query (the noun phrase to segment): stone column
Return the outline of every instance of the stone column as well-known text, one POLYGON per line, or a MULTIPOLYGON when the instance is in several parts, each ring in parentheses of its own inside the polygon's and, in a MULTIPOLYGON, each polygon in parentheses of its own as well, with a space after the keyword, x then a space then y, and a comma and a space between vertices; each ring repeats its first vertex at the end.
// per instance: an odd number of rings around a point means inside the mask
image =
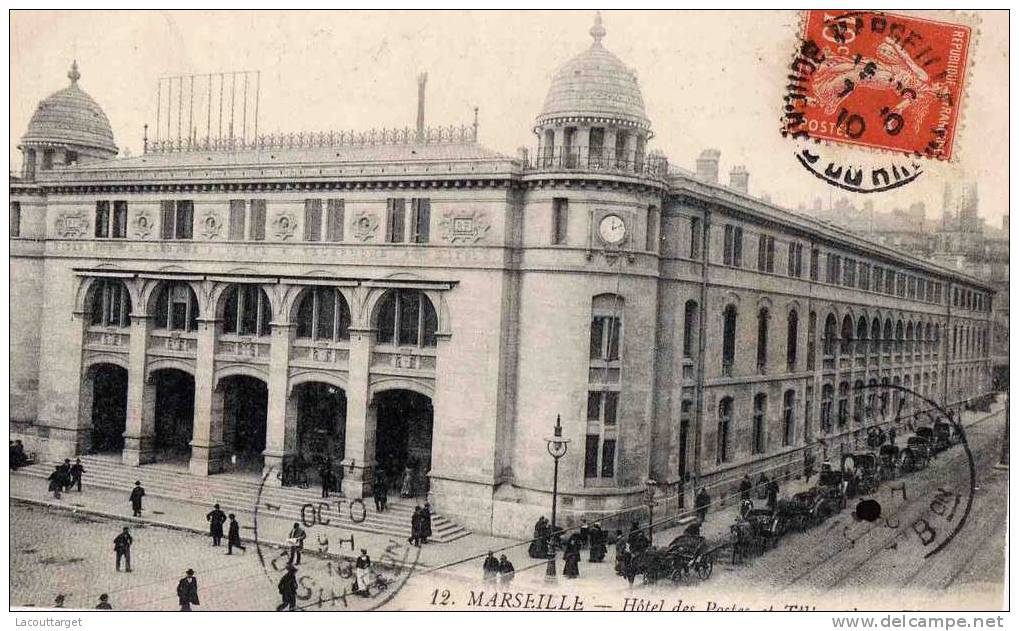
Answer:
POLYGON ((280 485, 283 466, 296 451, 296 405, 289 401, 288 391, 289 381, 288 367, 293 325, 289 323, 281 323, 271 322, 272 335, 269 368, 266 438, 266 447, 263 453, 264 466, 263 473, 266 477, 267 484, 280 485))
POLYGON ((155 386, 149 383, 146 374, 146 351, 148 335, 151 325, 151 317, 144 314, 131 314, 131 321, 126 416, 126 425, 124 435, 123 462, 128 465, 136 466, 153 462, 155 454, 155 386))
POLYGON ((375 407, 369 399, 368 379, 374 330, 368 328, 350 328, 349 373, 347 396, 347 412, 345 436, 345 454, 343 462, 343 472, 342 491, 347 498, 370 496, 372 483, 372 469, 375 464, 375 438, 376 428, 375 407))
POLYGON ((607 126, 604 129, 602 156, 602 164, 607 168, 615 168, 615 155, 616 137, 617 131, 615 127, 607 126))
POLYGON ((193 433, 191 448, 190 470, 192 474, 203 476, 223 471, 223 394, 214 387, 213 377, 218 321, 214 318, 199 318, 198 323, 197 350, 196 355, 193 433))

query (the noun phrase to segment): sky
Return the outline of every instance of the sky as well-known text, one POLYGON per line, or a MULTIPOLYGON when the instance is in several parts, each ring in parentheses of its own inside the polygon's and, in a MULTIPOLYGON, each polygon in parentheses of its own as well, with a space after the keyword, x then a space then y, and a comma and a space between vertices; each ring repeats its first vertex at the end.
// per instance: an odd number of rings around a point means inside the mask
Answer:
MULTIPOLYGON (((100 103, 110 120, 118 146, 137 155, 142 150, 143 124, 155 128, 158 77, 259 69, 259 132, 333 130, 415 126, 418 73, 428 72, 426 119, 427 124, 470 124, 478 106, 481 144, 510 155, 536 144, 532 129, 555 69, 590 46, 593 11, 436 12, 56 12, 14 11, 10 21, 10 160, 16 170, 22 161, 16 146, 39 100, 68 84, 66 76, 72 59, 78 59, 81 87, 100 103)), ((636 70, 655 136, 650 146, 664 152, 672 163, 693 170, 697 155, 706 147, 720 149, 722 180, 735 164, 750 171, 750 192, 791 208, 820 197, 826 204, 845 195, 859 208, 870 198, 880 211, 924 201, 930 218, 939 216, 944 182, 966 179, 978 182, 982 216, 994 227, 1008 211, 1008 13, 988 12, 966 17, 976 26, 954 159, 949 163, 925 161, 923 175, 914 183, 886 193, 863 195, 836 190, 804 171, 794 158, 794 146, 777 132, 786 73, 800 17, 793 11, 727 12, 604 12, 605 46, 636 70)), ((930 11, 934 19, 961 19, 930 11)))

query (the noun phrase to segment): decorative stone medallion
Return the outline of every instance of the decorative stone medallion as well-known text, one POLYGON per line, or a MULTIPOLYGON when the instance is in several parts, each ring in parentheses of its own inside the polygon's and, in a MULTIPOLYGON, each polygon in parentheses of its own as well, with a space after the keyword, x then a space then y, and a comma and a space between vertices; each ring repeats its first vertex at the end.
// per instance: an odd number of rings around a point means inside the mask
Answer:
POLYGON ((149 213, 141 212, 134 218, 134 231, 136 238, 143 239, 147 239, 152 233, 152 221, 148 214, 149 213))
POLYGON ((356 239, 365 242, 374 240, 379 224, 377 216, 373 213, 366 211, 359 211, 354 218, 354 229, 353 234, 356 239))
POLYGON ((219 236, 222 225, 222 223, 216 214, 212 213, 208 213, 202 220, 202 235, 207 239, 213 239, 219 236))
POLYGON ((289 213, 283 213, 276 217, 273 222, 275 229, 275 235, 278 240, 286 240, 291 239, 294 235, 297 225, 295 217, 289 213))
POLYGON ((85 236, 88 232, 89 222, 88 218, 81 211, 63 213, 55 220, 55 229, 58 236, 65 238, 76 238, 85 236))
POLYGON ((491 226, 486 213, 478 210, 468 211, 446 211, 440 224, 443 239, 452 244, 461 243, 476 243, 484 241, 491 226))

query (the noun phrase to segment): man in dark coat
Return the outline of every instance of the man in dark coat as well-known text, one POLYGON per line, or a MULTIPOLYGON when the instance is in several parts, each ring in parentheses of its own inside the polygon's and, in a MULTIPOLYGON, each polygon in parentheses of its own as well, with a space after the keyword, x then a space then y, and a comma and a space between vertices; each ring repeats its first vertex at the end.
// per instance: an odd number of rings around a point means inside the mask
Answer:
POLYGON ((212 510, 205 516, 210 525, 210 535, 212 538, 212 545, 216 547, 220 546, 223 535, 223 526, 227 519, 226 514, 220 508, 220 506, 217 502, 212 510))
POLYGON ((767 493, 767 508, 774 510, 777 503, 777 498, 779 491, 779 486, 777 480, 771 480, 768 482, 767 493))
POLYGON ((589 561, 597 563, 604 561, 607 551, 606 541, 607 537, 606 534, 597 522, 591 528, 588 536, 590 544, 589 561))
POLYGON ((495 582, 499 572, 499 561, 494 557, 493 553, 489 551, 483 563, 483 573, 485 582, 495 582))
POLYGON ((141 485, 140 481, 136 481, 129 498, 132 505, 133 515, 136 517, 140 517, 142 512, 142 499, 145 495, 145 490, 141 485))
POLYGON ((528 549, 528 555, 532 558, 543 559, 548 557, 547 542, 548 544, 548 520, 542 515, 535 524, 533 531, 533 538, 528 549))
POLYGON ((82 492, 82 478, 85 471, 80 459, 76 459, 75 463, 71 466, 69 471, 71 483, 70 486, 76 486, 78 493, 82 492))
POLYGON ((615 533, 615 549, 616 553, 615 562, 615 570, 618 575, 624 575, 625 565, 625 559, 627 547, 627 541, 621 529, 617 529, 615 533))
POLYGON ((753 485, 748 474, 745 474, 740 484, 739 489, 741 503, 751 499, 751 492, 753 485))
POLYGON ((71 464, 69 459, 65 459, 63 463, 59 465, 59 469, 63 478, 63 484, 64 490, 69 490, 71 486, 71 464))
POLYGON ((422 530, 421 535, 422 533, 421 542, 424 543, 428 543, 428 539, 432 534, 432 515, 430 503, 426 501, 422 510, 421 524, 422 530))
POLYGON ((99 596, 99 603, 95 607, 95 609, 100 610, 112 610, 112 605, 108 602, 109 598, 108 594, 104 593, 99 596))
POLYGON ((26 465, 27 463, 27 457, 24 451, 24 447, 21 440, 15 440, 12 444, 11 464, 11 468, 16 469, 26 465))
POLYGON ((236 519, 235 514, 230 514, 229 517, 228 542, 228 550, 227 554, 232 554, 232 549, 237 548, 246 552, 246 548, 241 541, 239 529, 239 524, 236 519))
POLYGON ((508 559, 505 554, 500 556, 498 567, 499 578, 502 585, 509 585, 511 582, 515 574, 515 569, 511 562, 508 559))
POLYGON ((301 527, 299 523, 295 522, 288 536, 290 543, 289 557, 288 564, 293 565, 300 565, 304 542, 306 536, 306 532, 301 527))
POLYGON ((321 498, 329 498, 329 493, 332 489, 334 484, 331 460, 327 459, 320 470, 321 492, 321 498))
POLYGON ((60 466, 56 466, 54 471, 48 476, 48 490, 53 493, 54 499, 60 499, 64 486, 64 477, 60 466))
POLYGON ((197 581, 194 575, 195 573, 193 569, 187 569, 185 577, 181 578, 178 583, 176 591, 180 607, 180 611, 192 611, 191 605, 200 605, 198 593, 197 581))
POLYGON ((377 469, 374 474, 373 487, 373 498, 375 503, 375 507, 377 512, 385 511, 387 507, 387 482, 385 474, 381 469, 377 469))
POLYGON ((567 546, 563 556, 564 561, 563 576, 570 579, 579 577, 579 566, 580 556, 579 547, 573 543, 567 546))
POLYGON ((621 561, 624 576, 632 589, 637 571, 637 558, 629 543, 626 543, 621 561))
POLYGON ((710 495, 707 492, 705 487, 702 487, 695 497, 695 509, 701 522, 705 521, 708 510, 711 503, 710 495))
POLYGON ((423 518, 421 506, 416 506, 412 515, 411 522, 411 535, 408 540, 414 546, 420 547, 423 527, 422 524, 423 518))
POLYGON ((129 532, 128 527, 124 527, 122 531, 114 540, 114 548, 116 556, 115 566, 118 573, 120 571, 121 561, 123 558, 126 572, 132 572, 130 553, 130 548, 133 543, 133 539, 129 532))
POLYGON ((276 607, 276 611, 281 611, 285 609, 293 612, 296 608, 298 584, 296 577, 296 567, 288 565, 286 572, 280 580, 278 584, 278 590, 282 598, 282 603, 276 607))

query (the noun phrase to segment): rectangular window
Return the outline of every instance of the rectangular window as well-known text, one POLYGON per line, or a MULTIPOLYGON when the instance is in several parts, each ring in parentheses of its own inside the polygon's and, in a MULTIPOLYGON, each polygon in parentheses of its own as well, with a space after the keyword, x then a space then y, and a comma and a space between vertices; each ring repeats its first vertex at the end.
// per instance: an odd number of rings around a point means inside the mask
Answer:
POLYGON ((598 391, 591 391, 588 395, 587 421, 599 421, 601 417, 601 412, 602 392, 598 391))
POLYGON ((186 240, 192 238, 193 220, 193 200, 162 200, 161 205, 161 238, 172 240, 186 240))
POLYGON ((618 401, 619 393, 614 391, 608 391, 603 393, 604 397, 604 413, 603 422, 607 425, 615 425, 617 419, 618 401))
POLYGON ((701 246, 702 234, 701 219, 698 217, 692 217, 690 227, 690 258, 698 261, 701 257, 701 246))
POLYGON ((766 266, 767 236, 762 234, 763 235, 759 235, 758 246, 757 269, 762 272, 766 270, 766 266))
POLYGON ((113 203, 113 210, 111 232, 111 238, 126 238, 127 234, 127 202, 123 200, 115 200, 113 203))
POLYGON ((883 279, 883 268, 879 266, 875 265, 873 269, 873 288, 875 292, 882 292, 884 284, 883 279))
POLYGON ((734 231, 733 254, 733 265, 736 267, 742 267, 742 256, 743 234, 743 229, 737 226, 734 231))
POLYGON ((812 248, 811 252, 810 269, 810 280, 814 281, 818 281, 819 267, 819 249, 812 248))
POLYGON ((10 237, 20 237, 21 211, 20 202, 12 201, 10 204, 10 237))
POLYGON ((614 476, 614 465, 616 441, 612 439, 604 439, 602 447, 602 456, 601 477, 606 478, 610 478, 614 476))
POLYGON ((420 328, 420 307, 421 295, 413 292, 400 292, 397 307, 399 315, 399 337, 398 341, 400 345, 417 345, 421 343, 417 336, 420 328))
POLYGON ((734 226, 730 225, 725 225, 724 230, 723 259, 723 264, 729 266, 733 265, 734 231, 734 226))
POLYGON ((109 232, 110 206, 110 201, 96 201, 94 236, 97 238, 109 238, 109 232))
POLYGON ((404 241, 405 227, 405 218, 406 200, 402 198, 389 198, 387 202, 387 242, 392 243, 401 243, 404 241))
POLYGON ((241 241, 245 239, 246 215, 246 205, 244 200, 236 199, 229 202, 229 220, 228 239, 235 241, 241 241))
POLYGON ((844 271, 843 280, 845 285, 849 287, 854 287, 856 279, 856 260, 846 258, 844 262, 844 271))
POLYGON ((322 212, 322 199, 305 199, 304 226, 304 241, 321 241, 322 212))
POLYGON ((161 203, 161 224, 160 235, 161 239, 174 239, 175 212, 175 204, 173 200, 163 200, 161 203))
POLYGON ((553 198, 553 205, 552 230, 552 244, 556 245, 566 243, 567 237, 568 213, 568 200, 565 198, 553 198))
POLYGON ((414 243, 429 243, 430 221, 430 199, 426 198, 416 198, 412 200, 412 210, 411 227, 413 231, 410 241, 414 243))
POLYGON ((618 317, 606 316, 596 316, 592 318, 590 344, 590 358, 612 361, 619 359, 619 339, 621 332, 621 323, 618 317))
POLYGON ((602 157, 604 142, 604 128, 592 127, 589 132, 589 158, 592 166, 600 166, 602 157))
POLYGON ((342 242, 344 239, 344 219, 345 211, 344 200, 340 199, 329 199, 327 210, 328 214, 327 221, 327 240, 331 242, 342 242))
POLYGON ((861 262, 859 265, 859 287, 863 290, 869 290, 870 286, 870 264, 861 262))
POLYGON ((249 240, 262 241, 265 239, 266 215, 266 199, 251 199, 250 203, 249 240))
POLYGON ((658 230, 658 212, 656 207, 650 206, 647 211, 646 220, 646 251, 657 252, 658 230))
POLYGON ((589 434, 586 437, 585 462, 585 478, 594 478, 598 477, 598 456, 600 439, 599 435, 589 434))

